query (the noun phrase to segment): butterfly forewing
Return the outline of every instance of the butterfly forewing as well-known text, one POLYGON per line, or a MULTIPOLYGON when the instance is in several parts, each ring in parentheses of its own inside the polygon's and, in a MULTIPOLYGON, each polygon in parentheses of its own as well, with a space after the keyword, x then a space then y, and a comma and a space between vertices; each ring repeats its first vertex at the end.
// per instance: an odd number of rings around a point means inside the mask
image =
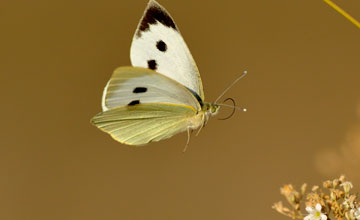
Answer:
POLYGON ((133 67, 121 67, 116 69, 104 90, 103 101, 103 111, 121 106, 131 106, 142 103, 162 103, 184 105, 191 107, 196 111, 200 110, 201 108, 197 100, 188 89, 177 82, 161 74, 145 68, 133 67))
POLYGON ((199 72, 195 62, 174 21, 166 10, 154 0, 150 0, 133 38, 130 55, 131 61, 133 66, 148 68, 167 76, 184 85, 203 100, 204 100, 204 96, 202 84, 199 72))

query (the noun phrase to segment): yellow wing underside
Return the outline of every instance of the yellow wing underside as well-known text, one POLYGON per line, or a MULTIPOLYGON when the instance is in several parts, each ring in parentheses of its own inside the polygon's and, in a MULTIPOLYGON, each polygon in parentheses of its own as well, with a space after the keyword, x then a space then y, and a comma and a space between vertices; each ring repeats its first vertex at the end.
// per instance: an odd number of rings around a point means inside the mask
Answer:
POLYGON ((139 104, 132 106, 120 106, 98 114, 90 121, 100 129, 111 135, 116 141, 130 145, 143 145, 154 141, 158 141, 169 138, 174 135, 187 129, 189 125, 189 119, 193 118, 196 114, 196 111, 192 107, 183 105, 158 103, 153 103, 149 104, 139 104))

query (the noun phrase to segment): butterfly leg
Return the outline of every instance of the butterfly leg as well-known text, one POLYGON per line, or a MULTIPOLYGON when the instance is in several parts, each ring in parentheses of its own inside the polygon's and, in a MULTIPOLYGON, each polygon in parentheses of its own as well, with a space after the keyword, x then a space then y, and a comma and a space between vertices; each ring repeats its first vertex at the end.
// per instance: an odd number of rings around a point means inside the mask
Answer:
POLYGON ((184 154, 187 149, 190 139, 190 127, 187 127, 187 136, 188 134, 187 142, 183 150, 183 152, 184 154))
POLYGON ((206 126, 205 125, 204 122, 199 129, 196 134, 196 136, 198 136, 202 128, 206 126))
POLYGON ((202 128, 205 127, 206 123, 205 119, 204 121, 205 115, 204 113, 202 121, 203 121, 203 122, 196 135, 197 136, 198 136, 202 128))

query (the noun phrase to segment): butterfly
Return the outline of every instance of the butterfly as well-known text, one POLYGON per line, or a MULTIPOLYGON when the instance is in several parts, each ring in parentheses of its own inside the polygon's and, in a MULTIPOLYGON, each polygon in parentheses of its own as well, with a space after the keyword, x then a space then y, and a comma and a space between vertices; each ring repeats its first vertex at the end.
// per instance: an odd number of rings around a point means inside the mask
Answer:
POLYGON ((220 107, 220 104, 204 102, 204 93, 200 74, 194 60, 174 21, 166 9, 154 0, 150 0, 140 21, 133 37, 130 53, 132 66, 119 67, 114 72, 104 89, 102 99, 102 111, 91 119, 92 124, 110 135, 118 142, 129 145, 141 145, 169 138, 178 133, 188 131, 188 140, 186 146, 189 142, 190 131, 203 127, 211 116, 216 115, 220 107))

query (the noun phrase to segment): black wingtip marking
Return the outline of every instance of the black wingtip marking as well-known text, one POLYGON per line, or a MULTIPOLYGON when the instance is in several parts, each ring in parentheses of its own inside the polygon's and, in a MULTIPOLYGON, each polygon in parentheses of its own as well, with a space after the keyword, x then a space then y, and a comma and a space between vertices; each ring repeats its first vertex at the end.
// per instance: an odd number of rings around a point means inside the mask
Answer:
POLYGON ((142 19, 140 23, 139 28, 137 32, 137 36, 141 38, 141 32, 147 31, 148 30, 150 25, 156 23, 156 21, 157 21, 168 27, 175 29, 173 30, 178 30, 174 22, 171 17, 165 9, 161 6, 155 2, 151 2, 147 9, 146 10, 145 14, 142 19))
POLYGON ((159 41, 158 41, 156 45, 157 49, 163 52, 166 52, 167 48, 167 46, 165 42, 161 40, 159 41))
POLYGON ((157 64, 155 60, 149 60, 147 61, 148 65, 148 68, 152 70, 156 70, 157 68, 157 64))
POLYGON ((145 93, 147 90, 147 88, 145 87, 136 87, 133 91, 133 93, 145 93))
POLYGON ((139 104, 140 104, 140 100, 135 100, 131 101, 128 105, 129 106, 133 106, 139 104))

